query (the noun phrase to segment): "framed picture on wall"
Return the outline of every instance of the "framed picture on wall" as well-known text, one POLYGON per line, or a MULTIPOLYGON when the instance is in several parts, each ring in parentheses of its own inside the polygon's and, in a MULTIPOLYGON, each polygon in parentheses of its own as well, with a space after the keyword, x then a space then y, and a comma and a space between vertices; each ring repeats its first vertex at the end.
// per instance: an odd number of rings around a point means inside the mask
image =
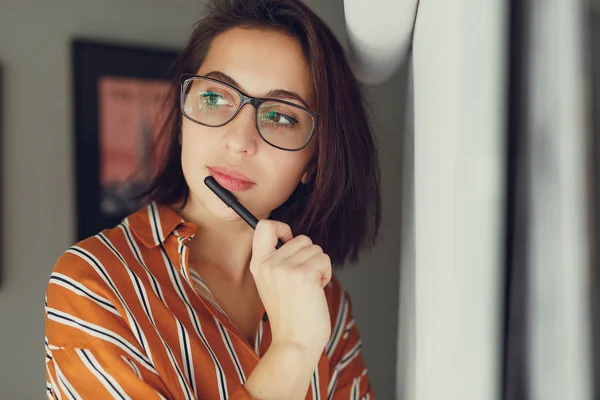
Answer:
POLYGON ((149 149, 157 134, 166 114, 164 105, 169 89, 168 74, 178 52, 174 50, 156 49, 103 43, 86 40, 75 40, 72 45, 74 87, 76 205, 77 235, 78 240, 94 235, 103 229, 115 226, 125 217, 143 205, 135 198, 148 184, 156 163, 149 149))

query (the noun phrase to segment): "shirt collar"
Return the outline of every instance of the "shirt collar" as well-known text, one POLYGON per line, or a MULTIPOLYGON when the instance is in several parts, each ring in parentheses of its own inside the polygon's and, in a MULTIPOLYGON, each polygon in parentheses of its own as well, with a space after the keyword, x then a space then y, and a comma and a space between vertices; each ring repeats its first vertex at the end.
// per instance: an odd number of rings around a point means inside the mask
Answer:
POLYGON ((153 248, 165 243, 166 238, 176 230, 181 225, 185 225, 178 230, 178 234, 185 237, 191 237, 195 232, 196 228, 194 224, 188 223, 172 208, 166 205, 162 205, 152 202, 145 207, 127 217, 125 222, 129 224, 133 232, 147 247, 153 248))

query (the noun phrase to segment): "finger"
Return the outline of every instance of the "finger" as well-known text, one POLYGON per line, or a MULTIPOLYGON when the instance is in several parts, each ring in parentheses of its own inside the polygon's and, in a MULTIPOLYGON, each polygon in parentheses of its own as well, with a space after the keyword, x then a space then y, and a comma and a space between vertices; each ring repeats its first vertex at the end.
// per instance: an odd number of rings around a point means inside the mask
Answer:
MULTIPOLYGON (((281 260, 287 259, 293 256, 301 250, 309 247, 314 245, 311 239, 305 235, 300 235, 285 243, 279 250, 278 257, 281 260)), ((299 265, 297 263, 292 265, 299 265)))
POLYGON ((303 264, 295 268, 307 274, 312 278, 314 278, 316 283, 323 287, 331 280, 332 272, 331 263, 330 259, 328 255, 324 253, 320 253, 313 256, 303 264))
MULTIPOLYGON (((286 250, 292 249, 293 251, 286 257, 281 259, 288 265, 293 266, 298 266, 306 263, 313 257, 319 254, 321 254, 324 252, 320 246, 313 244, 306 245, 297 249, 294 247, 296 244, 291 241, 286 245, 290 246, 286 250)), ((297 237, 292 240, 297 242, 300 237, 297 237)))
POLYGON ((253 238, 253 257, 264 257, 276 250, 276 247, 278 239, 285 243, 293 239, 291 228, 286 224, 282 222, 270 220, 260 220, 256 227, 253 238))

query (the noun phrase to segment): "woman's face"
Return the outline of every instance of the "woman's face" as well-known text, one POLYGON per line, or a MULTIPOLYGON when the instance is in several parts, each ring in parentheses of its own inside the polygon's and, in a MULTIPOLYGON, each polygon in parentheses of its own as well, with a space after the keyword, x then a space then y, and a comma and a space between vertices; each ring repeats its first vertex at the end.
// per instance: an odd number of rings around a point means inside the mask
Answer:
MULTIPOLYGON (((270 212, 287 200, 300 181, 314 152, 314 137, 307 147, 299 151, 285 151, 271 146, 261 138, 255 124, 255 108, 248 103, 230 123, 220 127, 206 127, 184 118, 182 124, 182 166, 184 175, 191 192, 187 207, 203 207, 207 212, 220 219, 230 221, 239 220, 238 215, 213 194, 204 184, 205 177, 211 175, 232 192, 244 206, 260 219, 269 217, 270 212)), ((250 96, 266 98, 268 93, 278 90, 296 94, 298 99, 287 95, 279 98, 311 109, 311 82, 309 69, 300 44, 296 39, 275 31, 235 28, 215 37, 206 57, 197 74, 229 83, 250 96)))

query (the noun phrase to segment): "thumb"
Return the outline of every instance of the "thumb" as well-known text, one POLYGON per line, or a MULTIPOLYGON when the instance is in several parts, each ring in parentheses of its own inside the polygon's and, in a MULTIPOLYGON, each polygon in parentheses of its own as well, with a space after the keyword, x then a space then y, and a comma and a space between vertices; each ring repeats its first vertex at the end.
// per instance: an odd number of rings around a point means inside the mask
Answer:
POLYGON ((278 239, 285 243, 293 238, 291 228, 283 222, 270 220, 260 220, 256 226, 253 238, 253 244, 252 248, 253 252, 253 258, 262 258, 275 251, 278 239))

